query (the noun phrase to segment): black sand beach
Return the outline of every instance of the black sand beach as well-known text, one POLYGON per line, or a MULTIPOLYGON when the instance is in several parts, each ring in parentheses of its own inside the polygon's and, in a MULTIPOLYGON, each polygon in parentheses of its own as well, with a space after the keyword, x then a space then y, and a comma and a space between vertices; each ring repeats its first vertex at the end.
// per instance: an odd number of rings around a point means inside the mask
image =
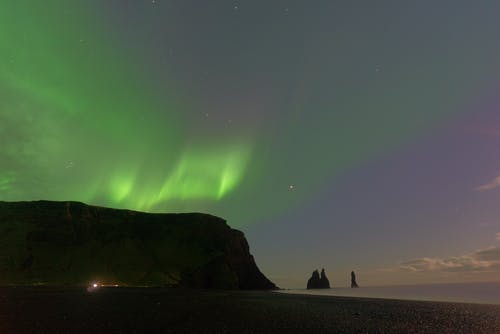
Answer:
POLYGON ((207 291, 176 290, 172 289, 102 288, 89 294, 85 289, 63 288, 10 288, 0 288, 0 333, 184 333, 500 333, 500 306, 490 305, 425 302, 280 294, 271 292, 207 291))

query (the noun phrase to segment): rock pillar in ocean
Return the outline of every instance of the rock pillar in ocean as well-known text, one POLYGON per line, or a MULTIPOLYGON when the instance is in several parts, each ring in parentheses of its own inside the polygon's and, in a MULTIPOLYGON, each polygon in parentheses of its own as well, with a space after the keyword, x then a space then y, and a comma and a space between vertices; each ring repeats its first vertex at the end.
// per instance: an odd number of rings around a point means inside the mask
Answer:
POLYGON ((314 270, 310 278, 307 283, 307 289, 326 289, 330 288, 330 284, 328 279, 326 276, 324 269, 322 269, 321 274, 317 271, 319 270, 314 270))
POLYGON ((351 288, 359 288, 359 287, 356 281, 356 276, 353 270, 351 273, 351 288))
POLYGON ((330 284, 328 278, 326 276, 324 268, 323 268, 321 272, 320 279, 320 288, 324 288, 328 289, 330 288, 330 284))
POLYGON ((307 289, 313 289, 317 288, 317 286, 319 279, 319 274, 318 270, 314 270, 312 273, 312 274, 307 283, 307 289))

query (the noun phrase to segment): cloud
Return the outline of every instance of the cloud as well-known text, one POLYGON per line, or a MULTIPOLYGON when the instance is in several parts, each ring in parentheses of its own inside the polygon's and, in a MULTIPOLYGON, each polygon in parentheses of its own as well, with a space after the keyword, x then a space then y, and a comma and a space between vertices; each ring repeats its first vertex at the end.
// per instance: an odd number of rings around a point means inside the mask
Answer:
POLYGON ((489 182, 483 185, 481 185, 475 188, 476 191, 485 191, 494 189, 500 187, 500 176, 498 176, 489 182))
MULTIPOLYGON (((470 254, 455 257, 445 258, 430 258, 426 257, 412 260, 400 264, 399 268, 402 270, 414 272, 442 271, 451 272, 473 272, 496 271, 500 271, 500 247, 493 247, 485 249, 478 250, 470 254)), ((498 239, 499 234, 497 234, 498 239)))
POLYGON ((496 239, 500 241, 500 232, 498 233, 496 233, 496 239))

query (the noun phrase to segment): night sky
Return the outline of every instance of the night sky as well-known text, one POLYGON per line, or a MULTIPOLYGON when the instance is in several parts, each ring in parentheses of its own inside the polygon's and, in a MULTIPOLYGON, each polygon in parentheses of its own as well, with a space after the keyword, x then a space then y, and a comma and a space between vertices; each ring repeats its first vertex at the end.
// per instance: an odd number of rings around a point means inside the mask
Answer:
POLYGON ((280 287, 303 287, 313 269, 325 267, 333 286, 348 286, 352 269, 357 271, 359 285, 500 280, 500 130, 500 26, 498 1, 325 1, 245 0, 241 1, 161 0, 7 0, 0 2, 0 200, 77 200, 90 204, 154 212, 204 211, 226 218, 231 226, 244 231, 261 270, 280 287))

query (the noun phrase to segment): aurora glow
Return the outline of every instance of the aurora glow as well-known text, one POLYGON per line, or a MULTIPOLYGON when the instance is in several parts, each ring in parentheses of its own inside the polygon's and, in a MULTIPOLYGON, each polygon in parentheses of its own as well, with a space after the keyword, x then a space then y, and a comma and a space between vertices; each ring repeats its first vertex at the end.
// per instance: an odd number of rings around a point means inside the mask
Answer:
MULTIPOLYGON (((8 0, 0 2, 0 200, 75 200, 97 205, 157 212, 203 211, 226 218, 230 225, 245 230, 261 268, 281 287, 295 286, 280 279, 300 280, 316 266, 325 266, 334 280, 354 269, 362 282, 367 275, 377 284, 393 277, 380 269, 418 258, 457 258, 492 245, 500 229, 497 188, 482 192, 473 190, 495 179, 500 168, 498 149, 498 94, 500 47, 498 40, 500 3, 488 1, 445 0, 441 2, 347 1, 275 1, 253 0, 231 1, 167 0, 145 1, 133 0, 8 0)), ((421 278, 398 272, 407 282, 466 280, 461 276, 430 274, 421 278)), ((500 274, 492 273, 489 279, 500 279, 500 274)))
POLYGON ((93 18, 96 13, 82 3, 52 0, 48 3, 35 3, 31 1, 7 2, 0 5, 2 67, 0 69, 2 104, 0 109, 2 142, 7 144, 1 152, 1 166, 0 185, 5 199, 47 198, 60 200, 71 198, 87 202, 149 211, 153 206, 172 200, 219 200, 235 189, 243 174, 250 153, 248 144, 236 144, 242 139, 234 138, 231 143, 212 148, 209 139, 193 147, 183 145, 184 139, 178 132, 182 128, 176 116, 183 111, 168 100, 160 100, 149 94, 150 87, 131 60, 123 56, 127 51, 104 34, 105 23, 93 18), (162 115, 151 120, 147 117, 160 110, 162 115))

